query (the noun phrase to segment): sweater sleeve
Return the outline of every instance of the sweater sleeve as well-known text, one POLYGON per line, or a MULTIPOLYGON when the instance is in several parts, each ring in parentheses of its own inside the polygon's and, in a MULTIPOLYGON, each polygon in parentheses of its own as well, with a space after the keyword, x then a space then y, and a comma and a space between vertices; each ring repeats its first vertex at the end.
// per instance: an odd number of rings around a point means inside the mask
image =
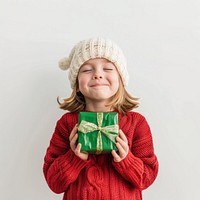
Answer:
POLYGON ((157 175, 158 171, 158 161, 154 151, 152 136, 149 125, 144 117, 138 125, 135 130, 133 140, 132 146, 129 151, 128 154, 125 159, 124 159, 120 162, 114 162, 113 160, 113 164, 115 168, 122 176, 136 187, 141 190, 143 190, 150 186, 154 181, 157 175))
POLYGON ((68 186, 75 181, 79 174, 82 169, 86 166, 89 161, 85 161, 76 156, 72 150, 71 150, 68 137, 70 133, 69 133, 63 118, 61 118, 57 123, 55 130, 51 139, 50 144, 46 152, 46 154, 44 160, 43 170, 45 178, 47 182, 47 183, 53 192, 57 193, 61 193, 67 190, 68 186))

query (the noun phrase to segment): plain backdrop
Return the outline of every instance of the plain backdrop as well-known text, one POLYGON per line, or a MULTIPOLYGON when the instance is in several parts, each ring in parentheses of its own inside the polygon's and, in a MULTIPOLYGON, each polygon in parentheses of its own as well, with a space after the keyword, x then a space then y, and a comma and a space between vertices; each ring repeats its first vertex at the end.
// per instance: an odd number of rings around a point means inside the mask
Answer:
POLYGON ((123 50, 128 62, 128 69, 131 77, 127 90, 136 97, 140 97, 140 107, 136 110, 145 116, 151 127, 154 140, 155 149, 160 165, 159 175, 153 185, 143 192, 144 200, 199 200, 200 160, 200 121, 200 83, 199 79, 200 73, 200 2, 196 0, 143 0, 139 1, 133 0, 81 0, 0 0, 0 129, 0 199, 5 200, 17 199, 22 200, 36 200, 62 199, 62 195, 54 194, 47 186, 42 171, 43 159, 57 120, 65 113, 57 107, 56 96, 67 97, 71 92, 66 73, 58 69, 58 59, 68 55, 72 47, 81 40, 96 36, 100 36, 109 38, 116 42, 123 50))

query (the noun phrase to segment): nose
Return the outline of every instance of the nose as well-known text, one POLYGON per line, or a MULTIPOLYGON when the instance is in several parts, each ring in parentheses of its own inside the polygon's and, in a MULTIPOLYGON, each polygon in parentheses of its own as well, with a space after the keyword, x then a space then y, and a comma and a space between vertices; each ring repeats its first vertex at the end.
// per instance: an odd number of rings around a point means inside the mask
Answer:
POLYGON ((101 75, 95 74, 93 77, 93 79, 102 79, 103 77, 101 75))

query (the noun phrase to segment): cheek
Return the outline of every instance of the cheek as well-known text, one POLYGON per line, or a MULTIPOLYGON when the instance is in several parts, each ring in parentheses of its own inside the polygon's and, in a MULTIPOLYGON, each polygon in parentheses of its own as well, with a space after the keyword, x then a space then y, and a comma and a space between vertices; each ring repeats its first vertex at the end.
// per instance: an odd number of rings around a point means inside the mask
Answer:
POLYGON ((83 76, 78 76, 78 80, 79 86, 85 82, 85 78, 81 77, 83 76))
POLYGON ((120 77, 117 75, 116 75, 112 77, 112 82, 115 84, 112 84, 116 87, 119 87, 120 77))
POLYGON ((82 89, 83 91, 84 89, 87 85, 87 79, 81 77, 79 78, 78 76, 78 81, 79 89, 82 93, 82 89))
POLYGON ((113 77, 112 82, 112 90, 115 94, 117 92, 119 88, 120 82, 118 77, 113 78, 115 77, 113 77))
POLYGON ((115 83, 117 84, 114 84, 114 88, 115 92, 117 92, 119 88, 119 82, 119 81, 115 83))

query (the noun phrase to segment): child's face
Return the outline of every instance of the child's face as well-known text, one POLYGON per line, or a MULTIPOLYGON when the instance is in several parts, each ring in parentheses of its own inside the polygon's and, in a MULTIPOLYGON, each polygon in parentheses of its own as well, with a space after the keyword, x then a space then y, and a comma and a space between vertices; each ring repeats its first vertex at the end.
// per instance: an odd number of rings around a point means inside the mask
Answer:
POLYGON ((119 74, 114 64, 105 59, 91 59, 83 64, 83 65, 80 69, 78 75, 78 83, 80 92, 84 95, 86 103, 91 103, 91 102, 95 103, 99 102, 107 104, 112 96, 116 93, 119 87, 119 74))

